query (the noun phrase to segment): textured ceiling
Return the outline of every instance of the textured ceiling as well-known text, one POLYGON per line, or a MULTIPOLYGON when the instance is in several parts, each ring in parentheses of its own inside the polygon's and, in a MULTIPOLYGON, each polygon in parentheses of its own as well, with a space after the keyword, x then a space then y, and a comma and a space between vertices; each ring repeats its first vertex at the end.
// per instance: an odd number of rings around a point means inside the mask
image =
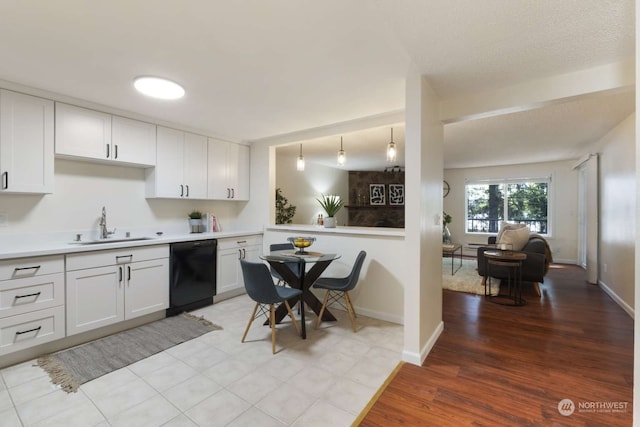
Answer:
MULTIPOLYGON (((403 0, 325 0, 233 1, 211 0, 170 1, 166 0, 106 1, 65 0, 47 1, 0 0, 0 79, 54 92, 238 140, 255 140, 404 109, 404 80, 412 66, 427 76, 441 99, 454 97, 630 58, 634 55, 634 0, 403 0), (178 102, 154 101, 133 92, 132 79, 141 74, 165 76, 185 85, 187 96, 178 102)), ((483 152, 491 150, 491 141, 505 141, 499 134, 530 132, 538 138, 549 137, 536 131, 545 126, 553 136, 552 126, 531 121, 554 119, 553 114, 540 111, 520 120, 509 117, 473 121, 446 128, 447 156, 456 156, 455 164, 467 164, 474 142, 479 148, 478 135, 484 135, 483 152)), ((559 111, 567 117, 558 132, 574 147, 598 136, 601 126, 588 135, 583 124, 592 121, 579 114, 597 111, 597 106, 559 111), (567 136, 570 128, 576 129, 575 141, 567 136)), ((604 114, 612 124, 629 114, 628 98, 613 98, 604 114)), ((569 155, 567 149, 556 155, 569 155)))
POLYGON ((378 1, 385 15, 408 53, 422 72, 428 76, 433 87, 440 96, 445 98, 578 70, 634 56, 635 43, 634 2, 625 0, 506 0, 394 1, 378 1))
POLYGON ((541 162, 579 158, 590 150, 596 142, 627 117, 635 110, 635 91, 628 91, 620 93, 576 99, 538 109, 482 119, 444 125, 445 139, 444 155, 446 168, 457 168, 541 162))

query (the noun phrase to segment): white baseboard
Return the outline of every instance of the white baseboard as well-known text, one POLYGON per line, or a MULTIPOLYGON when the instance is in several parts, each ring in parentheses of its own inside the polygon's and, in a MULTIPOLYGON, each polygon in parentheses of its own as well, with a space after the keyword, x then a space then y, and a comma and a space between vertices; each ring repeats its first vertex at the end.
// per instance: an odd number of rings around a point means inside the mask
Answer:
MULTIPOLYGON (((357 314, 360 314, 369 317, 390 322, 402 325, 404 324, 403 316, 394 315, 389 313, 383 312, 367 309, 361 307, 355 306, 354 308, 357 314)), ((330 309, 342 309, 342 307, 332 305, 330 309)))
POLYGON ((553 263, 562 264, 571 264, 578 265, 578 261, 574 259, 558 259, 554 258, 553 263))
POLYGON ((402 355, 402 360, 409 363, 419 366, 422 366, 422 364, 435 344, 437 340, 443 331, 444 327, 444 323, 441 321, 433 333, 419 353, 411 352, 403 350, 402 355))
POLYGON ((635 312, 634 308, 630 306, 621 298, 609 287, 603 282, 600 279, 598 282, 598 286, 614 300, 632 319, 635 319, 635 312))

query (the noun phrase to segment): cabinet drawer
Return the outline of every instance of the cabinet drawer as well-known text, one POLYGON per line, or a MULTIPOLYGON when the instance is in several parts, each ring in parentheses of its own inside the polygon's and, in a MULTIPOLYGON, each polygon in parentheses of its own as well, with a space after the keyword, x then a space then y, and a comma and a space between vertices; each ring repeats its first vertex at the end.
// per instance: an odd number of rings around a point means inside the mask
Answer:
POLYGON ((67 263, 67 271, 79 270, 89 268, 93 268, 132 262, 163 258, 169 258, 169 245, 156 245, 154 246, 106 250, 89 253, 82 253, 67 255, 66 261, 67 263))
POLYGON ((0 320, 0 355, 21 350, 47 342, 63 338, 65 335, 65 315, 63 306, 60 306, 41 310, 28 313, 4 318, 0 320))
POLYGON ((50 275, 31 277, 21 279, 0 281, 0 318, 21 314, 33 311, 52 307, 64 304, 64 273, 58 273, 50 275))
POLYGON ((27 258, 20 258, 0 261, 0 280, 18 279, 22 278, 40 276, 48 274, 64 272, 64 259, 62 255, 39 257, 27 258))
POLYGON ((234 248, 258 245, 262 244, 262 235, 252 235, 248 236, 241 236, 234 238, 218 239, 218 250, 224 250, 234 248))

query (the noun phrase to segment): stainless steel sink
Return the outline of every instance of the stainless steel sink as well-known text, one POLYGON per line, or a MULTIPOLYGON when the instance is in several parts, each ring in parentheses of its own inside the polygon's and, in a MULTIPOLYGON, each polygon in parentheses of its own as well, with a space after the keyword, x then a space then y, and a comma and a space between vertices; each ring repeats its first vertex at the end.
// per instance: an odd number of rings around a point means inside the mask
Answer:
POLYGON ((156 239, 153 237, 130 237, 128 238, 111 238, 95 240, 83 241, 72 242, 72 244, 85 245, 93 245, 99 244, 118 243, 122 242, 139 241, 156 239))

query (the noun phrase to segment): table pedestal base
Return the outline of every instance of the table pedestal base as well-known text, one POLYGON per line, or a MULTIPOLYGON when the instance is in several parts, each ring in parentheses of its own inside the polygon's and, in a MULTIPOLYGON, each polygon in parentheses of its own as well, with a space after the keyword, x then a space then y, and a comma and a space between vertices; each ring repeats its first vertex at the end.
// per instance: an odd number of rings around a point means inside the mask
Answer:
MULTIPOLYGON (((326 269, 333 259, 316 261, 307 273, 305 270, 305 260, 299 260, 300 265, 300 276, 297 276, 285 263, 271 261, 267 258, 269 263, 284 279, 292 288, 302 289, 303 293, 301 297, 296 297, 289 300, 289 303, 292 308, 297 302, 301 303, 300 311, 301 329, 301 337, 306 340, 305 306, 306 303, 318 316, 322 307, 321 301, 311 292, 310 288, 313 284, 320 276, 322 272, 326 269)), ((276 323, 280 323, 284 317, 288 314, 285 306, 282 304, 275 310, 275 319, 276 323)), ((335 321, 337 320, 330 312, 325 309, 322 317, 323 321, 335 321)))

